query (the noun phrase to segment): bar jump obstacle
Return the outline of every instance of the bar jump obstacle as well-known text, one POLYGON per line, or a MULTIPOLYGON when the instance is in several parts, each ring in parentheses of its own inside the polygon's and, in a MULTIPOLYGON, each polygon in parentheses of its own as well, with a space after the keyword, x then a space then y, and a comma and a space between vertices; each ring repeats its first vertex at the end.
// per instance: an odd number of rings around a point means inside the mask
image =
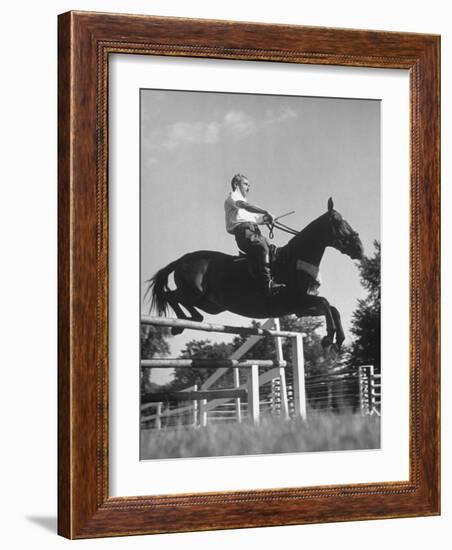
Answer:
MULTIPOLYGON (((279 377, 281 393, 281 413, 285 418, 289 418, 285 370, 289 366, 283 358, 281 337, 292 339, 293 403, 292 415, 306 420, 306 401, 303 344, 303 333, 280 330, 279 319, 270 319, 260 328, 231 326, 186 320, 161 317, 141 316, 141 325, 176 327, 201 331, 234 334, 248 337, 241 347, 234 352, 229 359, 214 360, 159 359, 141 360, 141 368, 218 368, 199 388, 189 388, 183 391, 145 396, 142 400, 142 408, 157 405, 157 416, 163 400, 187 401, 192 400, 199 414, 200 424, 205 425, 207 421, 207 411, 235 399, 237 421, 241 422, 241 400, 246 396, 248 401, 248 415, 254 424, 259 422, 259 386, 279 377), (275 339, 277 360, 241 360, 242 356, 248 351, 265 335, 275 339), (208 389, 231 367, 233 371, 235 388, 224 390, 208 389), (248 379, 246 384, 240 384, 239 369, 247 369, 248 379), (259 367, 274 367, 270 370, 259 375, 259 367)), ((158 425, 161 419, 156 418, 158 425)))

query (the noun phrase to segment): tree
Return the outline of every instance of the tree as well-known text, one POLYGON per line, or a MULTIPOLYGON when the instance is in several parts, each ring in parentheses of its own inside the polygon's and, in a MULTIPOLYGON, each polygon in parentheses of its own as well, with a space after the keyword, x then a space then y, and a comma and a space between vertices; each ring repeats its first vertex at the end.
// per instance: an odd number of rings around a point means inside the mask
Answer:
MULTIPOLYGON (((219 343, 213 343, 209 340, 193 340, 188 342, 181 353, 180 358, 184 359, 211 360, 216 360, 229 358, 233 350, 232 344, 223 342, 219 343)), ((171 388, 175 390, 182 389, 195 385, 201 386, 203 382, 209 378, 217 369, 215 366, 211 368, 176 368, 174 372, 174 378, 171 384, 171 388)), ((226 375, 220 379, 220 386, 232 386, 232 368, 227 377, 226 375)))
POLYGON ((357 309, 353 312, 351 331, 355 338, 351 346, 349 363, 356 366, 363 365, 374 365, 376 372, 380 372, 381 358, 381 327, 380 321, 381 299, 380 269, 381 259, 381 247, 379 241, 374 241, 375 251, 373 257, 364 257, 361 261, 359 267, 361 283, 367 291, 366 298, 359 300, 357 309))
POLYGON ((156 356, 167 356, 169 353, 169 347, 167 339, 170 335, 170 330, 165 327, 142 325, 141 327, 140 336, 141 358, 144 359, 150 359, 156 356))
MULTIPOLYGON (((169 329, 165 327, 153 326, 143 326, 142 324, 140 331, 140 343, 141 359, 150 359, 157 356, 160 357, 168 356, 170 351, 167 339, 170 335, 169 329)), ((141 374, 140 380, 141 382, 141 393, 143 394, 155 389, 159 386, 151 382, 151 368, 142 368, 140 372, 141 374)))

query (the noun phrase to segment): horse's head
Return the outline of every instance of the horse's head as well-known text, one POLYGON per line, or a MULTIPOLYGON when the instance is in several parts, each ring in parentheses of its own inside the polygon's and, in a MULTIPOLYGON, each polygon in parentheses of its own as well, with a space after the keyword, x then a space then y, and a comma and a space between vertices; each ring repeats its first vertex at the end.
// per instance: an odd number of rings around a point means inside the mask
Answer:
POLYGON ((328 204, 328 210, 327 215, 329 222, 329 235, 327 245, 332 247, 347 255, 352 259, 361 259, 363 256, 364 249, 358 233, 354 231, 347 221, 334 208, 333 200, 329 197, 328 204))

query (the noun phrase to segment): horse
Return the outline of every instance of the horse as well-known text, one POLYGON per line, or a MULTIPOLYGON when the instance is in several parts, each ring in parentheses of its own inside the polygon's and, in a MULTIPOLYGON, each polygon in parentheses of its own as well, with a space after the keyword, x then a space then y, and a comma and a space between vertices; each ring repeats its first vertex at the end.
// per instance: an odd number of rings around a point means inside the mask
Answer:
MULTIPOLYGON (((327 334, 322 340, 323 348, 339 350, 345 338, 339 311, 324 297, 317 294, 319 267, 326 248, 331 246, 354 260, 360 260, 363 256, 363 246, 358 234, 334 208, 333 199, 329 198, 326 212, 310 223, 293 237, 285 246, 275 249, 272 265, 272 273, 276 281, 285 285, 275 296, 267 296, 256 282, 253 272, 253 267, 245 256, 234 256, 216 251, 200 250, 186 254, 161 269, 149 280, 146 295, 151 292, 151 308, 157 311, 159 315, 166 315, 169 307, 173 309, 179 319, 202 321, 203 317, 199 310, 213 315, 228 311, 250 318, 268 318, 294 314, 299 317, 312 316, 325 316, 327 334), (176 289, 171 290, 168 285, 168 278, 172 272, 176 289), (187 316, 182 307, 192 316, 187 316)), ((184 328, 172 327, 172 334, 179 334, 184 328)))

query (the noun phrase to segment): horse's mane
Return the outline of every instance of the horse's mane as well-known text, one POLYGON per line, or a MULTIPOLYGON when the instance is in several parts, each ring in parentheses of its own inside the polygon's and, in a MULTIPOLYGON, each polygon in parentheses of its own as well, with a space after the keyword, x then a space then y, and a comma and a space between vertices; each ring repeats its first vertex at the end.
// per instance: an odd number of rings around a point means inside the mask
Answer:
POLYGON ((303 242, 307 242, 312 241, 312 233, 315 232, 317 233, 320 225, 323 224, 329 212, 326 212, 306 225, 298 234, 291 238, 287 244, 280 249, 288 253, 296 246, 299 247, 303 242))

